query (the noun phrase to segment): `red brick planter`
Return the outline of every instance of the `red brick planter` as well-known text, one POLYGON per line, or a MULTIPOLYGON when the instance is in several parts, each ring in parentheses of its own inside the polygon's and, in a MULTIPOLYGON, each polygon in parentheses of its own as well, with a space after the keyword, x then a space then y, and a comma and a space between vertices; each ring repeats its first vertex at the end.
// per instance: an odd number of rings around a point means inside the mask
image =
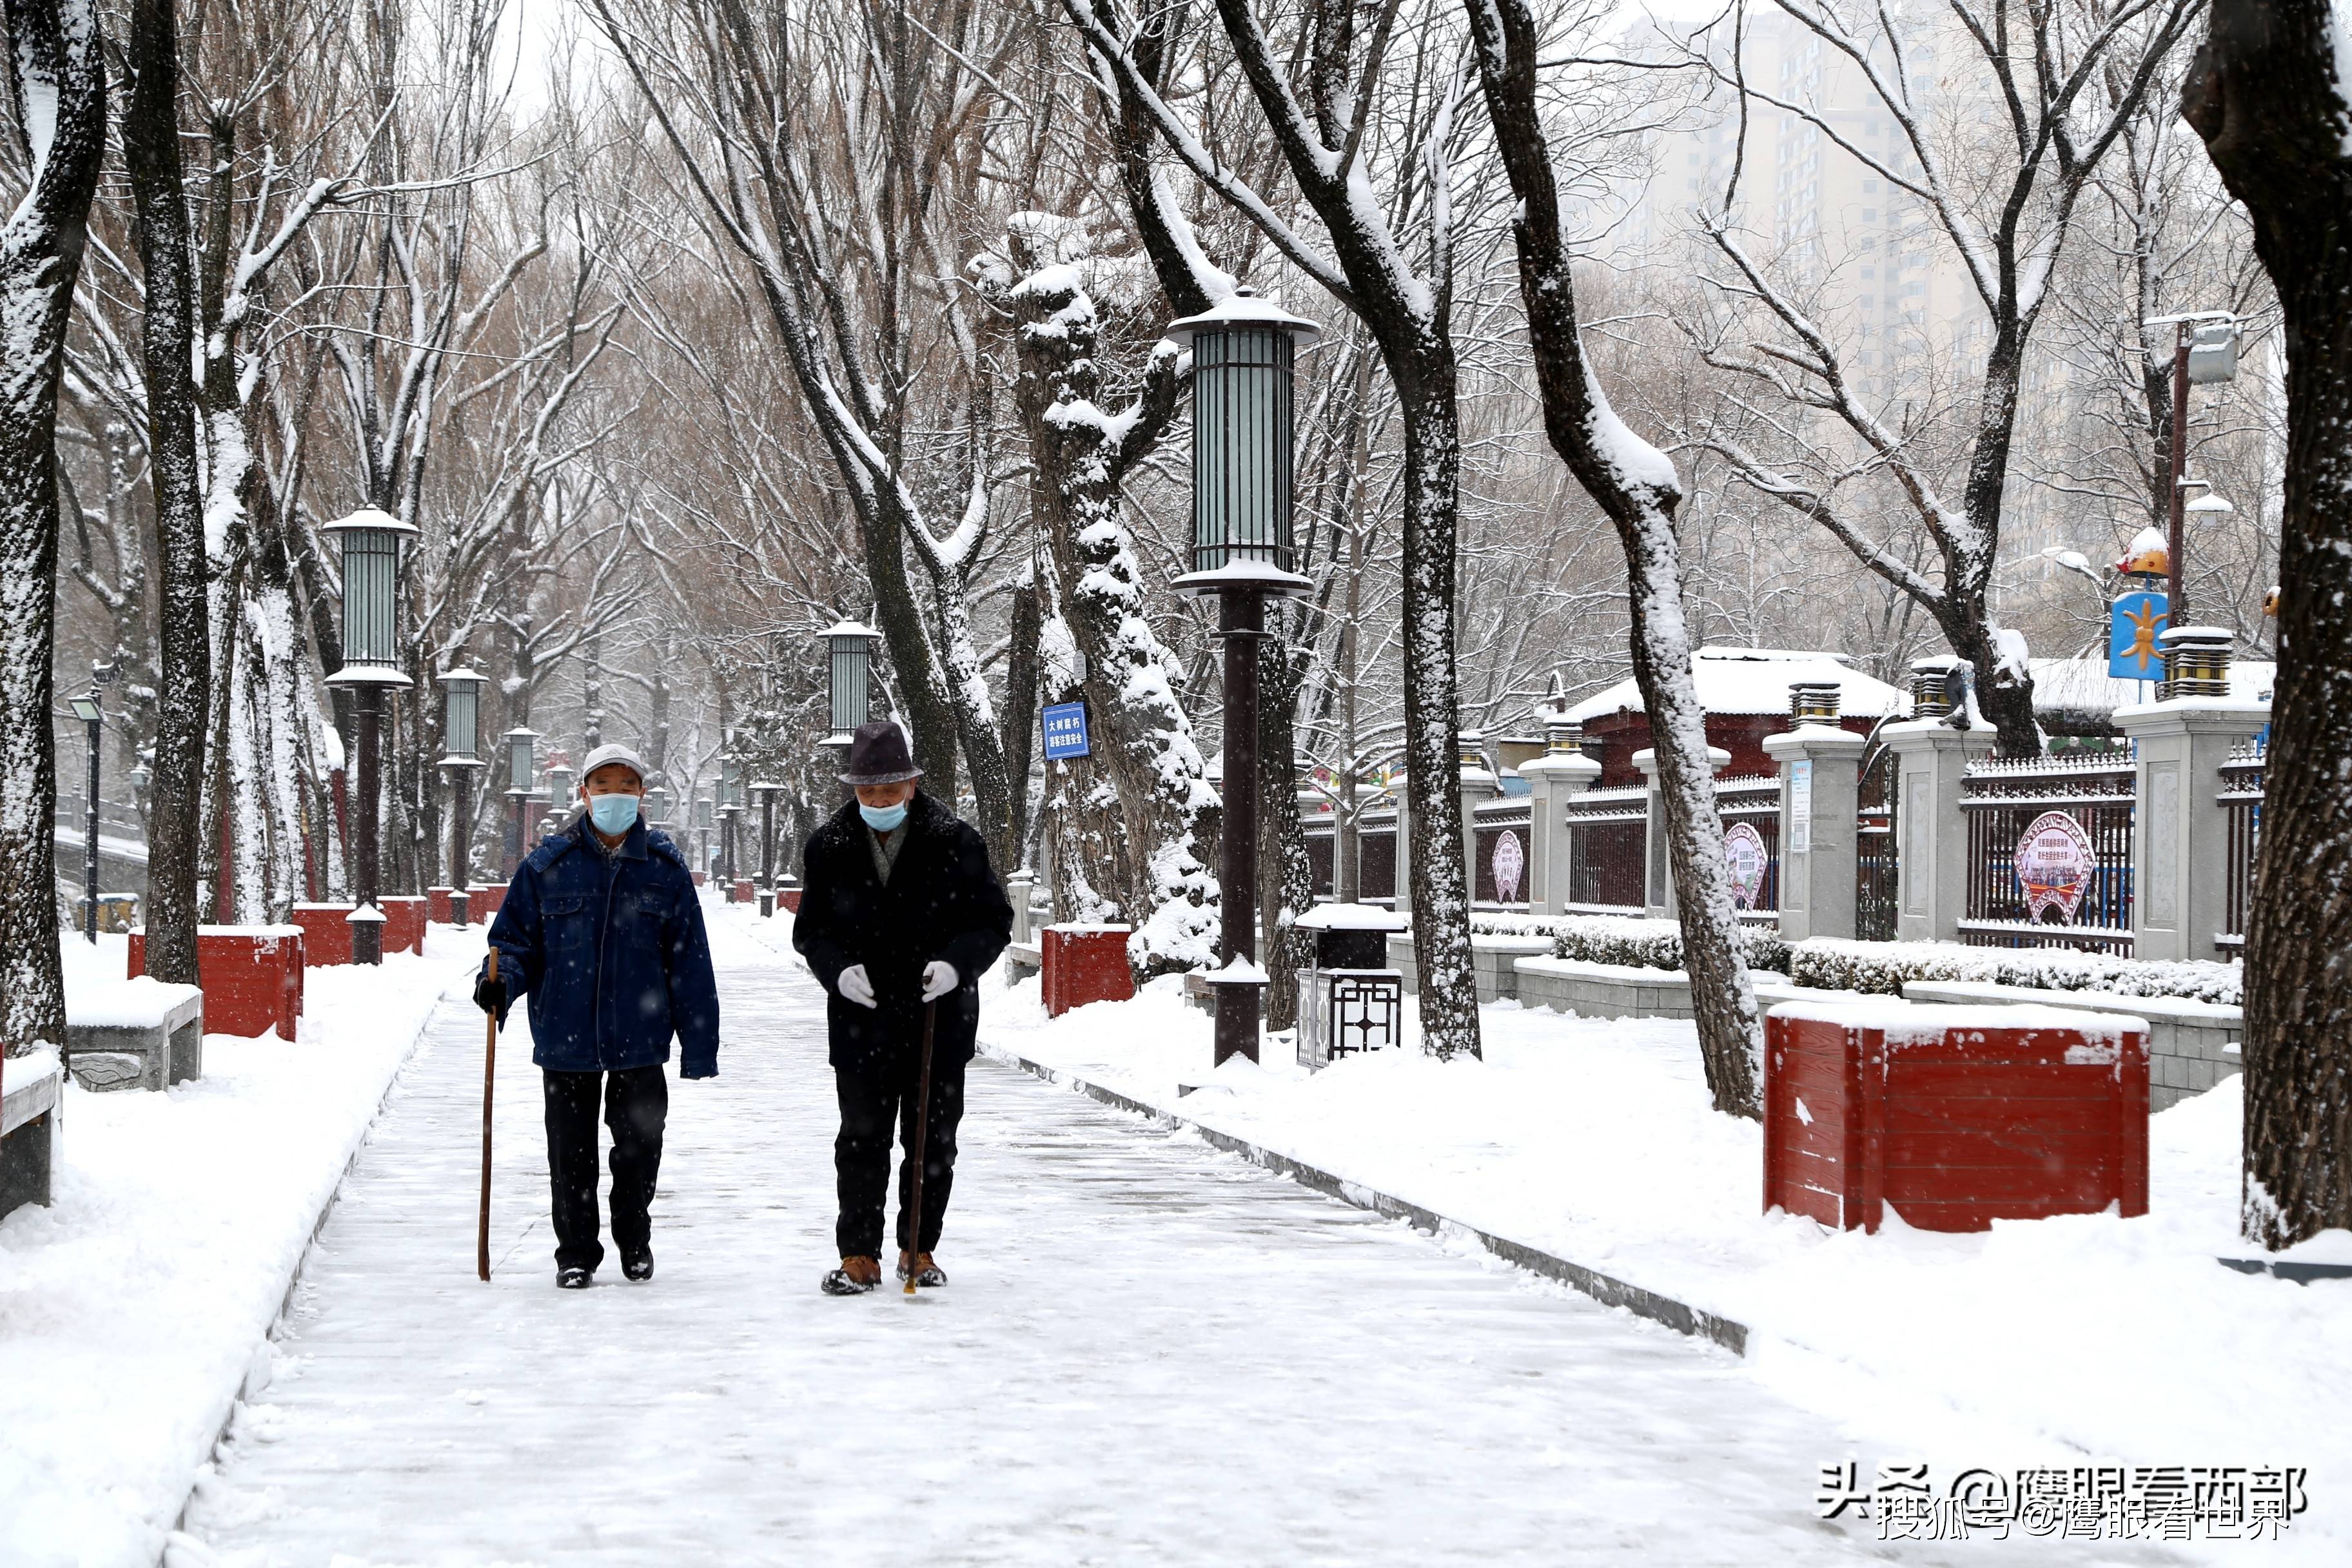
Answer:
POLYGON ((694 885, 698 888, 701 888, 707 885, 708 879, 708 874, 701 870, 695 870, 690 873, 694 885))
POLYGON ((425 895, 427 918, 432 924, 452 924, 451 897, 453 889, 446 887, 428 888, 425 895))
POLYGON ((387 953, 400 952, 422 954, 428 917, 428 900, 423 895, 385 896, 379 901, 386 919, 383 937, 383 951, 387 953))
POLYGON ((311 967, 352 963, 352 960, 349 921, 350 905, 327 903, 302 903, 292 906, 289 918, 304 931, 304 963, 311 967))
POLYGON ((755 901, 755 879, 751 878, 739 878, 734 880, 730 897, 730 902, 748 903, 755 901))
POLYGON ((469 893, 469 922, 487 926, 500 910, 507 884, 476 886, 469 893))
MULTIPOLYGON (((304 931, 299 924, 251 927, 200 926, 198 958, 205 1033, 256 1037, 274 1030, 288 1041, 296 1037, 296 1021, 301 1012, 304 931)), ((128 974, 133 978, 144 973, 145 931, 130 932, 128 974)))
POLYGON ((1126 952, 1131 926, 1065 924, 1045 927, 1041 936, 1043 998, 1049 1015, 1055 1016, 1094 1002, 1128 1000, 1134 995, 1133 977, 1126 952))
POLYGON ((1876 1231, 1890 1205, 1909 1226, 1936 1231, 1984 1231, 1993 1221, 2102 1211, 2112 1205, 2126 1217, 2147 1213, 2148 1066, 2146 1027, 2137 1021, 2044 1008, 1941 1006, 1893 1003, 1789 1003, 1774 1008, 1766 1026, 1764 1206, 1808 1215, 1827 1226, 1876 1231))
POLYGON ((777 897, 779 906, 795 914, 800 910, 802 894, 800 889, 779 890, 777 897))

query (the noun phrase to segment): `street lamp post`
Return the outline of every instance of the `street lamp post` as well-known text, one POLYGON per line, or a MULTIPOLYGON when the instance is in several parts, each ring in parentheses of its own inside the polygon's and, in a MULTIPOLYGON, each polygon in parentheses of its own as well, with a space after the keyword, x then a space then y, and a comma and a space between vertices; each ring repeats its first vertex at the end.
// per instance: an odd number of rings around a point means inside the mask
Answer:
POLYGON ((87 750, 85 830, 85 881, 84 924, 87 940, 95 945, 98 931, 100 821, 100 765, 103 723, 100 679, 94 671, 92 686, 88 696, 69 699, 72 710, 86 724, 87 750))
POLYGON ((710 842, 714 816, 714 801, 712 795, 703 795, 694 798, 692 808, 692 824, 697 836, 697 869, 708 879, 710 868, 710 842))
POLYGON ((2220 507, 2187 501, 2186 489, 2209 488, 2203 482, 2185 477, 2189 385, 2224 382, 2234 378, 2237 354, 2236 317, 2229 311, 2205 311, 2150 319, 2148 326, 2173 326, 2175 338, 2172 374, 2172 414, 2168 457, 2168 509, 2166 624, 2174 627, 2187 625, 2188 606, 2185 591, 2185 511, 2229 510, 2226 501, 2220 507))
POLYGON ((1320 334, 1315 323, 1288 313, 1244 287, 1202 313, 1171 322, 1166 336, 1193 352, 1193 570, 1176 580, 1179 591, 1220 598, 1219 634, 1224 643, 1224 687, 1220 974, 1212 976, 1217 998, 1213 1063, 1239 1055, 1256 1060, 1265 973, 1256 965, 1256 901, 1258 657, 1267 596, 1303 595, 1312 584, 1294 570, 1291 509, 1293 365, 1297 351, 1320 334))
POLYGON ((464 930, 469 923, 468 878, 470 860, 470 771, 488 765, 480 752, 478 727, 478 694, 485 677, 463 665, 444 673, 439 680, 445 694, 445 741, 447 750, 440 764, 448 775, 452 822, 450 840, 450 913, 453 926, 464 930))
POLYGON ((749 785, 751 793, 758 798, 760 808, 761 859, 760 887, 758 892, 759 914, 764 918, 772 918, 776 895, 774 871, 774 798, 785 786, 779 783, 760 780, 749 785))
POLYGON ((354 906, 351 917, 353 963, 372 965, 381 963, 380 869, 378 835, 380 810, 379 763, 382 690, 407 687, 413 683, 399 670, 396 630, 397 588, 403 545, 420 530, 379 509, 364 508, 321 529, 338 540, 342 561, 342 666, 327 682, 350 688, 353 693, 358 750, 358 804, 354 851, 354 906))
POLYGON ((527 727, 519 726, 506 732, 503 738, 507 746, 509 782, 507 792, 511 817, 505 868, 509 878, 518 868, 528 847, 527 815, 535 771, 535 743, 539 734, 527 727))

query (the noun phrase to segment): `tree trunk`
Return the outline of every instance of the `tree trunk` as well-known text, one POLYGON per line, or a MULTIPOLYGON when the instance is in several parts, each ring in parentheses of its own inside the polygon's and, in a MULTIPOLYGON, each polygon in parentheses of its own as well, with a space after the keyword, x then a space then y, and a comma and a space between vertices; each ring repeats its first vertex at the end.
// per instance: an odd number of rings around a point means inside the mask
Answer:
POLYGON ((1716 1110, 1749 1118, 1759 1114, 1757 1087, 1762 1033, 1753 988, 1739 951, 1701 706, 1692 677, 1690 638, 1684 615, 1673 514, 1681 494, 1671 462, 1628 430, 1610 408, 1580 343, 1569 249, 1561 226, 1558 190, 1538 110, 1536 32, 1527 0, 1465 0, 1487 106, 1517 205, 1514 225, 1524 303, 1549 440, 1615 527, 1628 564, 1633 666, 1655 749, 1684 952, 1703 1061, 1716 1110))
POLYGON ((135 0, 125 58, 131 77, 121 133, 134 201, 134 226, 144 275, 144 364, 151 463, 159 542, 160 677, 145 927, 147 972, 168 983, 196 983, 199 868, 217 859, 217 839, 205 832, 205 764, 213 692, 209 562, 203 514, 191 350, 195 339, 194 302, 177 116, 177 45, 173 0, 135 0))
POLYGON ((1270 977, 1265 997, 1265 1026, 1270 1032, 1295 1028, 1298 1011, 1297 970, 1308 964, 1311 946, 1295 922, 1314 907, 1314 877, 1298 806, 1296 759, 1297 713, 1305 668, 1295 649, 1294 637, 1303 640, 1296 623, 1305 618, 1285 605, 1276 605, 1269 616, 1275 635, 1257 643, 1260 691, 1258 741, 1260 919, 1264 933, 1260 962, 1270 977))
POLYGON ((1108 781, 1122 826, 1118 834, 1088 835, 1085 841, 1118 857, 1090 868, 1086 880, 1137 928, 1130 952, 1139 976, 1215 964, 1218 892, 1202 854, 1202 824, 1216 805, 1186 713, 1166 675, 1164 649, 1143 615, 1144 591, 1131 538, 1120 516, 1124 474, 1152 446, 1173 415, 1178 394, 1173 354, 1155 360, 1133 417, 1108 422, 1093 400, 1099 391, 1095 307, 1065 269, 1058 268, 1009 290, 1020 368, 1014 393, 1033 456, 1032 513, 1054 573, 1055 597, 1084 671, 1077 689, 1087 703, 1095 763, 1108 781))
POLYGON ((30 145, 30 186, 0 229, 0 308, 8 324, 0 388, 0 1054, 19 1055, 40 1044, 65 1044, 65 1009, 54 855, 56 774, 52 711, 55 600, 59 527, 55 431, 63 342, 104 142, 105 84, 98 15, 88 0, 7 0, 10 88, 30 145))
POLYGON ((2352 173, 2339 129, 2352 104, 2352 84, 2339 79, 2327 0, 2214 0, 2208 36, 2183 89, 2183 107, 2231 193, 2252 216, 2256 250, 2278 292, 2284 320, 2288 404, 2277 668, 2260 851, 2246 939, 2242 1225, 2248 1238, 2274 1250, 2328 1228, 2352 1226, 2352 801, 2341 772, 2352 750, 2352 707, 2341 695, 2352 679, 2352 605, 2343 593, 2344 562, 2352 552, 2352 173))

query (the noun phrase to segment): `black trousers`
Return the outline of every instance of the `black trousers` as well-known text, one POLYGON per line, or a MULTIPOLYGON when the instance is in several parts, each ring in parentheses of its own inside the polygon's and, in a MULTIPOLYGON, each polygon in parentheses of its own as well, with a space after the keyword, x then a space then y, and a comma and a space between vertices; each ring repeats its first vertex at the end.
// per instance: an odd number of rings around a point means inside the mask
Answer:
POLYGON ((605 1124, 611 1131, 611 1227, 614 1243, 626 1255, 650 1244, 650 1205, 656 1191, 668 1099, 664 1069, 659 1064, 609 1072, 542 1070, 556 1264, 559 1269, 577 1267, 594 1270, 604 1257, 599 1235, 596 1121, 601 1089, 605 1124))
MULTIPOLYGON (((837 1247, 841 1257, 880 1257, 894 1120, 902 1151, 914 1146, 918 1068, 911 1052, 902 1067, 868 1074, 836 1068, 836 1086, 842 1122, 835 1146, 838 1204, 837 1247)), ((923 1209, 919 1252, 937 1248, 951 1189, 959 1125, 964 1103, 965 1064, 934 1059, 932 1069, 923 1175, 923 1209)), ((901 1251, 909 1247, 909 1202, 914 1163, 902 1156, 899 1172, 896 1245, 901 1251)))

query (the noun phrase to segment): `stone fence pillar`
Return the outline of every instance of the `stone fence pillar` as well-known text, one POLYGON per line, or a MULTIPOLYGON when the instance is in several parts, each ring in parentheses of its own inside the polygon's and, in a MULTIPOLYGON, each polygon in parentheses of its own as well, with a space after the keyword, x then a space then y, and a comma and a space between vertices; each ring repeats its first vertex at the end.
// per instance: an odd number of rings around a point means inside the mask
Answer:
POLYGON ((1007 897, 1013 911, 1012 942, 1027 944, 1033 940, 1033 910, 1032 902, 1036 879, 1033 871, 1024 867, 1012 873, 1005 880, 1007 897))
MULTIPOLYGON (((2229 874, 2229 813, 2216 799, 2222 787, 2221 770, 2235 745, 2253 738, 2270 720, 2268 702, 2227 697, 2228 632, 2217 632, 2220 674, 2211 681, 2169 679, 2167 700, 2116 709, 2113 718, 2135 745, 2137 802, 2134 826, 2134 957, 2158 960, 2226 959, 2233 954, 2218 947, 2214 938, 2226 928, 2229 874)), ((2178 643, 2196 643, 2203 627, 2167 634, 2168 655, 2179 652, 2178 643)))
POLYGON ((1781 783, 1779 851, 1779 931, 1790 942, 1812 937, 1853 938, 1856 933, 1857 816, 1860 763, 1866 739, 1836 726, 1836 687, 1828 691, 1826 718, 1812 713, 1789 731, 1764 738, 1761 749, 1776 762, 1781 783))
MULTIPOLYGON (((1645 782, 1647 815, 1645 839, 1644 913, 1647 918, 1668 920, 1678 918, 1670 857, 1667 851, 1667 826, 1654 747, 1636 752, 1631 760, 1645 782)), ((1730 763, 1729 752, 1711 745, 1707 749, 1711 779, 1730 763)))
POLYGON ((1409 775, 1400 773, 1392 777, 1389 789, 1393 799, 1395 840, 1393 857, 1394 869, 1395 911, 1409 918, 1412 912, 1411 875, 1412 811, 1409 775))
POLYGON ((1563 914, 1572 888, 1571 834, 1565 821, 1565 804, 1591 786, 1601 772, 1601 764, 1580 752, 1580 725, 1557 720, 1548 724, 1549 749, 1543 755, 1520 765, 1517 772, 1529 782, 1531 801, 1529 889, 1530 910, 1540 915, 1563 914))
POLYGON ((1905 941, 1957 941, 1966 910, 1967 824, 1960 804, 1964 769, 1971 759, 1991 753, 1997 741, 1994 731, 1985 725, 1965 731, 1946 727, 1939 714, 1885 726, 1880 736, 1896 756, 1890 782, 1895 811, 1898 867, 1896 937, 1905 941))

